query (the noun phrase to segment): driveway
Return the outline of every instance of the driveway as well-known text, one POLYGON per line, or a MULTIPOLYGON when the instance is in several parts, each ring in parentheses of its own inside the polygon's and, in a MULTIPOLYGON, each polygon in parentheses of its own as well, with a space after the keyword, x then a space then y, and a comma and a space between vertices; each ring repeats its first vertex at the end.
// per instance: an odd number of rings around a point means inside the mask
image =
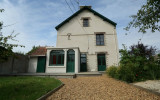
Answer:
POLYGON ((145 91, 134 87, 123 82, 118 81, 108 77, 109 76, 102 75, 104 76, 90 77, 80 77, 73 79, 60 79, 65 85, 60 89, 56 92, 51 95, 51 96, 46 99, 48 100, 160 100, 160 97, 156 95, 145 91))

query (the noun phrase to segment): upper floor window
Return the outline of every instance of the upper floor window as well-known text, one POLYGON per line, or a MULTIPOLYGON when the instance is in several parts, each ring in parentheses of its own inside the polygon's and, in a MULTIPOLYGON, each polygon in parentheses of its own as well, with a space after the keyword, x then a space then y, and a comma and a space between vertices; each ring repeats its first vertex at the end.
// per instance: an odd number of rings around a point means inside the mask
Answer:
POLYGON ((104 45, 104 34, 96 34, 96 45, 104 45))
POLYGON ((53 65, 64 65, 64 51, 62 50, 52 50, 50 53, 50 63, 48 64, 53 65))
POLYGON ((84 18, 83 21, 83 27, 89 27, 89 19, 88 18, 84 18))

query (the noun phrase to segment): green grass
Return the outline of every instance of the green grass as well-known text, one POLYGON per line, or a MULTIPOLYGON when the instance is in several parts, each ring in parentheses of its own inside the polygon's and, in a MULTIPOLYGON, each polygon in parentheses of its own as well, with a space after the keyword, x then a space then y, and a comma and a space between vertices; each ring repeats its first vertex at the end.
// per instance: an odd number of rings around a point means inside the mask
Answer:
POLYGON ((61 85, 62 83, 58 80, 53 78, 45 77, 46 78, 40 77, 25 77, 21 76, 23 77, 0 77, 0 100, 35 100, 48 92, 61 85))

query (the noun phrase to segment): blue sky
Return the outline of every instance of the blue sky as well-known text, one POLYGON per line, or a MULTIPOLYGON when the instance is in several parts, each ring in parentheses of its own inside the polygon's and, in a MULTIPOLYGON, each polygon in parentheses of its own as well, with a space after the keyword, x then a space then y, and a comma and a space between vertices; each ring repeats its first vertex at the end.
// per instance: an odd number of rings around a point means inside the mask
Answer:
MULTIPOLYGON (((4 25, 10 25, 12 26, 6 27, 4 27, 2 31, 5 35, 9 35, 14 29, 15 33, 20 33, 16 38, 19 42, 14 41, 10 41, 8 42, 19 44, 21 44, 25 46, 25 48, 19 48, 21 47, 14 48, 14 51, 27 53, 30 49, 31 51, 32 46, 36 45, 36 46, 40 45, 41 46, 56 46, 56 42, 57 32, 55 28, 58 24, 59 24, 64 20, 73 14, 67 5, 65 1, 66 0, 0 0, 0 8, 6 9, 5 10, 5 12, 1 13, 0 17, 0 21, 3 21, 4 25)), ((75 1, 79 1, 79 5, 91 5, 94 10, 105 16, 118 24, 116 28, 117 30, 118 42, 120 50, 122 48, 122 44, 126 44, 128 47, 133 44, 136 44, 141 37, 144 44, 156 46, 159 50, 160 48, 160 42, 159 38, 160 36, 159 32, 152 33, 149 29, 146 34, 142 35, 142 33, 138 33, 137 29, 131 29, 128 35, 125 35, 126 31, 122 29, 128 24, 130 20, 129 16, 135 14, 146 1, 144 0, 67 0, 73 11, 75 12, 79 9, 78 5, 75 1), (75 8, 72 6, 71 1, 75 7, 75 8)))

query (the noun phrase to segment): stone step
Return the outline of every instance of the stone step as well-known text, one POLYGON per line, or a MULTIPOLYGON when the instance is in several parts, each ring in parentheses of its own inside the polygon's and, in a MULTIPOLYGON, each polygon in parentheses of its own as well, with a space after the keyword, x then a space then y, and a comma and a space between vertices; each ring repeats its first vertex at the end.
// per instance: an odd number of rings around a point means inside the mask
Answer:
POLYGON ((84 72, 80 73, 76 73, 76 77, 82 77, 95 76, 102 76, 102 74, 98 72, 84 72))

